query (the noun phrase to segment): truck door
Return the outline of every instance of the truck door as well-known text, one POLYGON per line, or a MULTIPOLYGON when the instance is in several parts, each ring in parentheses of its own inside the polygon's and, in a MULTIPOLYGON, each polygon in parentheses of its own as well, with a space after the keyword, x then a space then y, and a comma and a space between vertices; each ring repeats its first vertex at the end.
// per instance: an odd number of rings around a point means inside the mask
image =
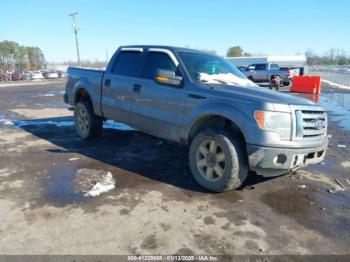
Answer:
POLYGON ((143 49, 137 48, 125 48, 125 50, 121 49, 116 55, 118 57, 112 57, 111 64, 105 74, 102 83, 102 97, 101 104, 103 113, 106 118, 120 121, 127 124, 131 124, 131 113, 132 105, 134 102, 134 98, 135 94, 133 90, 133 86, 141 71, 144 59, 143 49))
POLYGON ((269 81, 267 74, 268 74, 267 69, 267 64, 256 64, 255 67, 255 77, 254 79, 258 82, 262 82, 269 81))
POLYGON ((280 68, 278 64, 270 64, 269 67, 269 71, 268 69, 269 74, 269 78, 270 80, 272 76, 274 76, 279 75, 282 79, 283 77, 283 75, 281 75, 282 71, 281 73, 280 68))
POLYGON ((134 84, 134 91, 135 101, 132 108, 132 125, 144 131, 164 138, 175 140, 179 137, 185 104, 187 96, 181 87, 176 87, 159 84, 154 81, 156 70, 159 69, 169 70, 177 72, 177 76, 181 74, 178 69, 178 63, 174 55, 168 49, 152 49, 152 48, 147 51, 145 64, 141 74, 141 78, 137 79, 134 84))

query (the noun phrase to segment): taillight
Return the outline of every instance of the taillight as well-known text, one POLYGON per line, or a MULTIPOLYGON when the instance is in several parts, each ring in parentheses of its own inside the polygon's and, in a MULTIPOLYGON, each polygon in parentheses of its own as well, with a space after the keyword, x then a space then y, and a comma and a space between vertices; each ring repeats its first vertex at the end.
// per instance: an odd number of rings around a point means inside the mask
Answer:
POLYGON ((289 69, 286 74, 287 77, 290 77, 291 75, 291 73, 289 69))

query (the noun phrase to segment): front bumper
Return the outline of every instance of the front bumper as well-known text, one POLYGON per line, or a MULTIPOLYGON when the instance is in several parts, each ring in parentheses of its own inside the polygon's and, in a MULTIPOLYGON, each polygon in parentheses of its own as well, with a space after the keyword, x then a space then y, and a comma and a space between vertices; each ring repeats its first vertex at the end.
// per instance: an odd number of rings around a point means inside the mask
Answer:
POLYGON ((264 173, 264 175, 269 172, 262 172, 269 170, 291 171, 310 164, 316 164, 321 162, 324 160, 328 143, 322 146, 311 148, 301 148, 297 149, 287 148, 279 148, 265 147, 253 145, 247 145, 247 151, 249 163, 250 168, 258 173, 264 173))

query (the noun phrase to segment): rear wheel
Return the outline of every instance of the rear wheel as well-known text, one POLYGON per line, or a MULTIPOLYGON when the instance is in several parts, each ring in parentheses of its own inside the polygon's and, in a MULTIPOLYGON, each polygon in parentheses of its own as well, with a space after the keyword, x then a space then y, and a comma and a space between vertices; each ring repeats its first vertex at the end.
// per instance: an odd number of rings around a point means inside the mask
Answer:
POLYGON ((246 158, 246 153, 243 142, 233 136, 230 132, 223 129, 206 129, 197 134, 193 140, 190 147, 189 156, 190 167, 195 180, 203 187, 211 191, 217 192, 221 192, 240 187, 245 180, 248 174, 248 170, 246 158))
POLYGON ((103 121, 100 117, 95 115, 93 109, 91 102, 87 101, 81 101, 83 102, 78 102, 75 108, 74 113, 74 117, 75 127, 78 134, 82 139, 90 139, 98 136, 101 134, 102 130, 103 121))

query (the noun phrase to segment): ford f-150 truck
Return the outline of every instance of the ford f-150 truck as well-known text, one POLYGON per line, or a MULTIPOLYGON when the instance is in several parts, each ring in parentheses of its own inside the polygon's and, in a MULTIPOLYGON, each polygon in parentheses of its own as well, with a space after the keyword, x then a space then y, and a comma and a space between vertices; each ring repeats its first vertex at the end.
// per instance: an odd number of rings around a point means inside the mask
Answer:
POLYGON ((244 74, 252 81, 257 83, 264 82, 268 82, 275 77, 278 76, 281 78, 283 84, 288 86, 292 80, 293 76, 299 75, 299 70, 297 69, 288 68, 284 67, 285 68, 280 68, 278 64, 270 63, 257 63, 259 64, 254 64, 250 65, 244 70, 244 74))
POLYGON ((277 93, 258 86, 249 80, 233 65, 220 57, 200 51, 188 49, 163 46, 126 46, 118 49, 111 59, 105 71, 69 67, 64 101, 74 107, 74 119, 77 132, 82 139, 94 138, 101 133, 104 120, 110 119, 124 123, 144 132, 189 146, 189 166, 196 181, 207 189, 218 192, 241 187, 251 169, 261 175, 277 175, 287 173, 309 164, 319 163, 324 159, 328 143, 327 128, 327 114, 323 108, 309 101, 286 94, 277 93))

